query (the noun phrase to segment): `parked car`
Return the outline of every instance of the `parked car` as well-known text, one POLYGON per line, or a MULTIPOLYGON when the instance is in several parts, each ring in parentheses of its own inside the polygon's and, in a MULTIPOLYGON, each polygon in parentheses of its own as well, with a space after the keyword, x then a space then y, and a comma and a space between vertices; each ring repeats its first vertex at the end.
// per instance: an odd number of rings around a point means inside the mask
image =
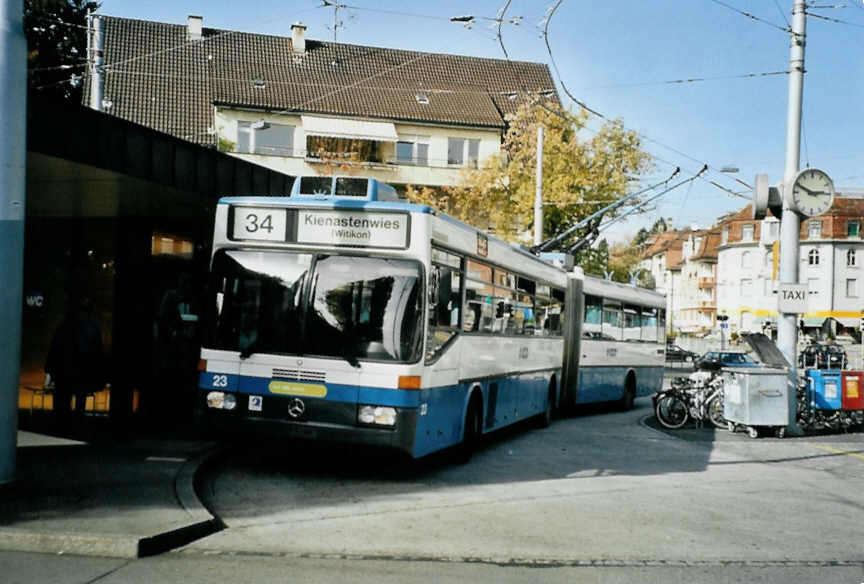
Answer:
POLYGON ((740 351, 711 351, 706 353, 701 357, 696 360, 695 367, 700 370, 708 370, 717 369, 723 367, 758 367, 759 365, 748 353, 740 351))
POLYGON ((844 348, 839 345, 832 343, 821 344, 817 343, 811 343, 800 352, 798 357, 799 367, 804 368, 829 369, 842 369, 846 368, 848 361, 844 348))
POLYGON ((666 361, 673 362, 684 362, 696 360, 697 354, 691 351, 686 350, 676 345, 666 345, 666 361))

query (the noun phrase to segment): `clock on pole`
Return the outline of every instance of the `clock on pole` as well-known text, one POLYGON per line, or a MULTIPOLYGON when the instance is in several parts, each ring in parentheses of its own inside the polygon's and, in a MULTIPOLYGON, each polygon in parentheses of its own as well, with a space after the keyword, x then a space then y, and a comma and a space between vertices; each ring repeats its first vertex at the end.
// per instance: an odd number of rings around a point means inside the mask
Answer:
POLYGON ((807 217, 812 217, 824 214, 831 208, 835 195, 833 182, 826 172, 814 168, 808 168, 798 172, 791 186, 791 204, 797 212, 807 217))

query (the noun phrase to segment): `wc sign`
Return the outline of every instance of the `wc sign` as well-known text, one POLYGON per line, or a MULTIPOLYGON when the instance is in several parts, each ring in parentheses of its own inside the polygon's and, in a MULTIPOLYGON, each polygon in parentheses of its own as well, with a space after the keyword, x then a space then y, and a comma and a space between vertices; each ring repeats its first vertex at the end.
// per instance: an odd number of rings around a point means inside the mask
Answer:
POLYGON ((778 312, 785 313, 803 314, 807 312, 808 298, 808 284, 784 284, 780 283, 778 287, 778 312))
POLYGON ((25 297, 25 303, 27 307, 39 309, 44 307, 45 303, 45 298, 43 293, 38 291, 29 293, 25 297))

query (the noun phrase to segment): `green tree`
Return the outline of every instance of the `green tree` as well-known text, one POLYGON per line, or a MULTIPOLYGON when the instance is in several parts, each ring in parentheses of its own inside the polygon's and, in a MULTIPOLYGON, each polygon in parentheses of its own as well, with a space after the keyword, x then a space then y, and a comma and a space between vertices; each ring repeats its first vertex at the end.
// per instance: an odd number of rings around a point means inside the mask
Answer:
MULTIPOLYGON (((533 206, 535 187, 537 127, 545 127, 543 166, 544 239, 558 235, 594 212, 626 195, 633 184, 632 177, 648 171, 651 166, 650 156, 642 150, 639 136, 616 121, 606 123, 592 136, 585 129, 586 113, 554 112, 544 108, 523 106, 509 123, 500 154, 485 159, 478 169, 466 169, 456 187, 408 189, 409 199, 434 206, 479 228, 493 230, 498 237, 512 241, 528 241, 533 223, 533 206)), ((592 242, 598 235, 599 218, 558 247, 563 248, 583 237, 592 242)))
POLYGON ((668 227, 666 221, 661 217, 654 223, 650 231, 651 234, 655 234, 668 231, 668 227))
POLYGON ((37 90, 42 94, 52 95, 80 102, 87 58, 87 11, 94 11, 100 6, 97 2, 85 0, 24 0, 23 24, 28 46, 28 86, 31 91, 37 90))
POLYGON ((584 247, 575 254, 575 262, 582 267, 585 273, 601 277, 604 276, 605 271, 609 269, 609 245, 605 238, 600 240, 595 248, 584 247))

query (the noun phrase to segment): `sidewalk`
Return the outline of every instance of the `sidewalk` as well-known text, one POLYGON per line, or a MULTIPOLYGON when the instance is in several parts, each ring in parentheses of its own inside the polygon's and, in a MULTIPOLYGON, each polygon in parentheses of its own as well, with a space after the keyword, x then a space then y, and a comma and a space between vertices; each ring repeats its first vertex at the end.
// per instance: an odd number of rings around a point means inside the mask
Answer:
POLYGON ((160 553, 221 529, 221 524, 198 501, 193 485, 195 472, 215 450, 213 444, 204 441, 151 439, 101 440, 89 443, 27 431, 18 431, 17 481, 0 487, 0 550, 134 558, 160 553))

